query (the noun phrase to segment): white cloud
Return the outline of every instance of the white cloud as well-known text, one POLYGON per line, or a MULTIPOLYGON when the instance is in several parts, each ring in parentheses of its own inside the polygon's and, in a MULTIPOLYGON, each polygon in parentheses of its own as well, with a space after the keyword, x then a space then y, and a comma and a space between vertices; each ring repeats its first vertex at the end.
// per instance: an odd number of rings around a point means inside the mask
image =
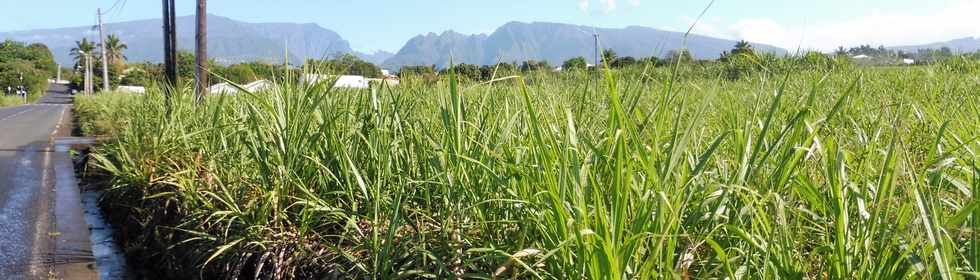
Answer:
POLYGON ((614 12, 617 8, 617 1, 615 0, 599 0, 600 4, 602 4, 603 7, 604 5, 604 12, 609 13, 614 12))
POLYGON ((685 32, 693 26, 692 33, 702 35, 725 39, 733 39, 735 38, 723 22, 721 18, 715 17, 703 18, 696 22, 695 18, 683 16, 679 18, 682 23, 681 30, 675 30, 678 32, 685 32))
MULTIPOLYGON (((580 11, 588 13, 599 12, 605 14, 610 14, 616 11, 618 7, 618 0, 578 0, 578 7, 580 11), (596 2, 595 10, 593 10, 592 2, 596 2)), ((634 7, 640 5, 641 0, 627 0, 629 5, 634 7)))
POLYGON ((767 18, 748 18, 739 20, 730 26, 728 32, 731 38, 739 39, 743 39, 751 41, 772 44, 788 48, 792 45, 799 43, 799 38, 792 38, 791 32, 787 31, 784 27, 775 21, 767 18))
POLYGON ((743 18, 728 26, 727 33, 734 38, 775 45, 793 50, 798 48, 807 49, 831 50, 839 46, 853 46, 864 44, 892 46, 929 43, 971 36, 980 36, 980 17, 976 16, 976 11, 980 11, 980 1, 970 0, 962 0, 950 4, 940 10, 927 14, 887 14, 872 10, 866 15, 846 20, 818 22, 800 26, 785 25, 768 18, 743 18))
POLYGON ((578 7, 580 11, 584 12, 588 12, 589 10, 590 5, 589 0, 579 0, 578 3, 578 7))

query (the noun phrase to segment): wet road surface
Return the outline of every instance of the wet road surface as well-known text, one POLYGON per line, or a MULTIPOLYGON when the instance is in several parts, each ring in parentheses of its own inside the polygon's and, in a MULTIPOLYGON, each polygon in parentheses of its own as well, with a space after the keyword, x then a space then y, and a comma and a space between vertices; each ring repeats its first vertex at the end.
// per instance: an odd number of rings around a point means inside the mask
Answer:
POLYGON ((52 84, 44 97, 35 104, 0 109, 0 279, 94 279, 94 262, 91 256, 91 246, 88 242, 88 230, 81 218, 81 213, 72 213, 80 210, 73 205, 77 199, 77 189, 62 183, 69 178, 73 184, 74 173, 68 153, 55 153, 53 145, 53 138, 70 135, 70 107, 72 100, 65 86, 52 84))

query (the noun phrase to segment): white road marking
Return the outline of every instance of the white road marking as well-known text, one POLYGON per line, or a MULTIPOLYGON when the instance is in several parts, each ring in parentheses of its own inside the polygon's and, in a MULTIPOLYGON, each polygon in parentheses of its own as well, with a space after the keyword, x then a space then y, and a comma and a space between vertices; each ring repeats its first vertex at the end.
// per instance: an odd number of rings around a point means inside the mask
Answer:
MULTIPOLYGON (((48 263, 44 255, 45 249, 45 238, 50 232, 49 230, 51 222, 46 212, 51 212, 50 208, 38 214, 35 224, 34 233, 33 247, 31 248, 32 256, 30 269, 32 274, 36 276, 45 275, 46 269, 49 273, 50 269, 54 263, 48 263)), ((50 174, 53 170, 51 163, 51 153, 44 153, 42 166, 40 171, 42 176, 40 190, 37 191, 40 196, 51 186, 53 190, 53 184, 50 180, 50 174)))
POLYGON ((35 110, 36 109, 32 106, 31 108, 14 114, 8 116, 3 118, 0 118, 0 121, 4 121, 12 118, 19 115, 35 110))
MULTIPOLYGON (((52 141, 56 134, 60 129, 62 125, 62 121, 64 120, 64 116, 67 109, 67 106, 63 106, 58 119, 57 120, 56 125, 52 132, 51 131, 50 136, 52 141)), ((50 145, 49 143, 49 148, 51 148, 50 145)), ((61 106, 63 105, 58 105, 61 106)))

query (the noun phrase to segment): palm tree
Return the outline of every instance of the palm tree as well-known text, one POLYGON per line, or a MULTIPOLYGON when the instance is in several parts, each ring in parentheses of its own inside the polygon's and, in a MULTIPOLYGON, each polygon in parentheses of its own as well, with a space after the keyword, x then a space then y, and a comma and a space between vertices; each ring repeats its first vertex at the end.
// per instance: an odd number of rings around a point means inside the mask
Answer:
POLYGON ((86 38, 84 38, 80 41, 76 41, 76 47, 72 48, 70 52, 74 59, 76 68, 80 66, 84 61, 84 57, 92 55, 95 48, 95 43, 91 42, 86 38))
POLYGON ((109 64, 123 63, 127 59, 123 53, 128 47, 125 43, 120 40, 117 35, 111 34, 107 36, 106 44, 106 57, 109 64))
POLYGON ((617 58, 617 54, 612 48, 603 50, 602 55, 601 53, 602 57, 604 63, 610 64, 617 58))
POLYGON ((739 40, 736 44, 734 48, 731 52, 732 55, 747 54, 753 54, 754 52, 753 48, 749 42, 743 40, 739 40))

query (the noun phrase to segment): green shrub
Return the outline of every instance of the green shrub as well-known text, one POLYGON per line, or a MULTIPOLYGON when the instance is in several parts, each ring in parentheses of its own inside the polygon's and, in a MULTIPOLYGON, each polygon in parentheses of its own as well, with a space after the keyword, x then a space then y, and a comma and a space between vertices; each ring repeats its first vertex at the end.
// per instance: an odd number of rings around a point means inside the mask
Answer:
POLYGON ((759 61, 757 56, 751 54, 737 54, 731 55, 724 60, 724 70, 726 78, 730 80, 739 80, 755 74, 763 68, 759 61))
POLYGON ((955 56, 939 61, 936 65, 943 71, 956 74, 967 74, 976 73, 980 72, 980 60, 976 59, 972 59, 966 56, 955 56))
POLYGON ((0 62, 0 91, 7 93, 8 88, 13 89, 15 92, 19 87, 23 86, 28 93, 28 101, 33 101, 40 97, 47 88, 48 82, 48 77, 44 71, 34 67, 33 63, 29 61, 17 59, 12 61, 0 62))
POLYGON ((28 91, 28 101, 33 101, 40 97, 47 88, 48 79, 53 76, 56 66, 51 53, 46 46, 39 44, 26 45, 22 43, 11 41, 6 41, 0 44, 0 93, 7 94, 9 89, 13 91, 22 86, 28 91))
POLYGON ((926 67, 791 70, 795 61, 778 61, 749 79, 726 80, 723 64, 715 62, 608 71, 597 86, 589 72, 536 72, 493 85, 458 81, 453 70, 430 83, 406 83, 397 88, 350 91, 285 82, 267 91, 214 97, 195 105, 189 85, 174 89, 168 104, 161 89, 150 87, 145 95, 108 94, 76 99, 84 130, 113 137, 93 150, 94 168, 112 177, 104 201, 131 253, 152 268, 165 268, 172 278, 284 279, 365 278, 656 279, 955 279, 976 273, 980 258, 978 195, 980 180, 976 151, 980 150, 980 99, 976 91, 976 71, 964 76, 926 67))
POLYGON ((8 96, 0 95, 0 108, 19 105, 23 104, 23 99, 22 97, 14 96, 8 96))

